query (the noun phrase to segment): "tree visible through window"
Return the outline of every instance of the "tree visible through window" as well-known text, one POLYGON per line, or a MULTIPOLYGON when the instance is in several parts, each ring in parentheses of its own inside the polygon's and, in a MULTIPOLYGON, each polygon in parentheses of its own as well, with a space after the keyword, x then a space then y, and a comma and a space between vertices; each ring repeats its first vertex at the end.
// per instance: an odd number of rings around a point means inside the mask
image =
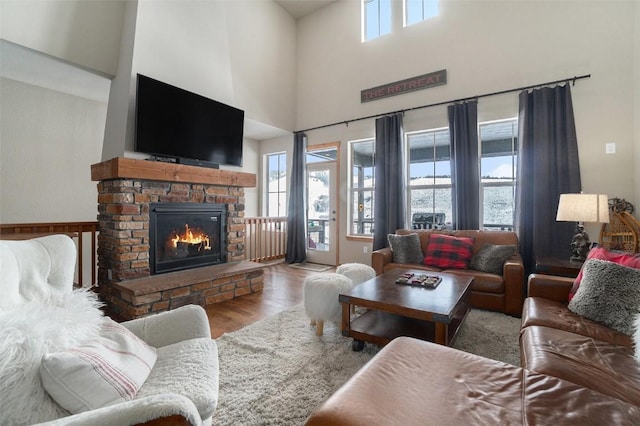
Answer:
POLYGON ((392 16, 391 7, 391 0, 362 0, 362 9, 363 41, 368 41, 391 32, 391 20, 392 16))
POLYGON ((287 205, 286 180, 287 176, 286 171, 286 153, 266 154, 267 173, 267 182, 266 213, 267 217, 282 217, 287 215, 287 205))

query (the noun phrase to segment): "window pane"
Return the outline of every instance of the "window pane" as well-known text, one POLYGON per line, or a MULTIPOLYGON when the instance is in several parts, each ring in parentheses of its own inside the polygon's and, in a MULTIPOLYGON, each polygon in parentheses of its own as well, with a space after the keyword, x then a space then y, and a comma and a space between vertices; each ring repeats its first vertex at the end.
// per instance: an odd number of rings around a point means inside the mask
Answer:
POLYGON ((439 15, 439 0, 405 0, 406 20, 406 25, 408 26, 439 15))
POLYGON ((353 235, 362 235, 371 236, 371 231, 373 224, 373 198, 374 176, 374 139, 350 142, 351 196, 351 215, 352 221, 349 232, 353 235))
POLYGON ((421 229, 432 229, 430 228, 442 229, 451 224, 452 212, 452 207, 451 202, 452 196, 451 187, 447 188, 421 189, 414 189, 410 191, 410 210, 412 226, 421 229), (435 226, 420 226, 425 223, 433 224, 435 226))
POLYGON ((335 161, 337 158, 337 147, 330 147, 332 148, 325 149, 313 150, 309 150, 306 154, 306 163, 316 163, 330 161, 335 161))
POLYGON ((363 10, 364 16, 363 22, 364 28, 365 42, 391 32, 391 28, 392 0, 364 0, 364 6, 363 10))
POLYGON ((352 233, 359 234, 369 234, 369 231, 373 224, 373 215, 374 211, 373 198, 373 190, 367 191, 354 191, 353 195, 352 212, 352 220, 353 222, 352 233))
POLYGON ((436 184, 434 178, 438 178, 439 183, 451 184, 451 174, 449 134, 447 129, 442 130, 430 131, 412 134, 408 136, 410 163, 409 171, 410 185, 436 184), (431 178, 428 181, 423 178, 431 178))
POLYGON ((351 179, 353 188, 372 188, 374 184, 374 140, 365 140, 351 143, 351 148, 352 174, 351 179))
POLYGON ((514 195, 514 186, 510 186, 484 187, 484 194, 483 208, 484 216, 483 221, 484 225, 500 225, 503 227, 509 227, 513 225, 514 217, 514 206, 515 202, 514 195))
POLYGON ((286 207, 286 153, 267 154, 267 172, 266 204, 266 215, 269 217, 276 217, 285 215, 286 207))
POLYGON ((479 126, 479 134, 481 142, 481 181, 483 189, 482 195, 483 199, 482 207, 483 225, 489 229, 509 229, 513 226, 514 216, 516 173, 517 149, 517 119, 483 124, 479 126))

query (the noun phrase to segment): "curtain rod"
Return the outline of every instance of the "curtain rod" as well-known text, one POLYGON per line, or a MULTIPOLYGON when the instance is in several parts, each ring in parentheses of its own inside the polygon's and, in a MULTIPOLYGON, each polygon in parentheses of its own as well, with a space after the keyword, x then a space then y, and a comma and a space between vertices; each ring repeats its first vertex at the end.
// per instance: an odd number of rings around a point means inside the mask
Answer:
POLYGON ((530 89, 538 87, 556 84, 564 82, 568 82, 572 81, 574 86, 577 80, 585 79, 591 77, 590 73, 580 76, 576 76, 569 78, 542 83, 494 92, 480 95, 435 103, 384 113, 366 116, 344 121, 332 123, 294 132, 295 133, 299 133, 330 127, 342 124, 348 125, 349 123, 399 113, 448 104, 466 101, 493 96, 519 91, 530 89))

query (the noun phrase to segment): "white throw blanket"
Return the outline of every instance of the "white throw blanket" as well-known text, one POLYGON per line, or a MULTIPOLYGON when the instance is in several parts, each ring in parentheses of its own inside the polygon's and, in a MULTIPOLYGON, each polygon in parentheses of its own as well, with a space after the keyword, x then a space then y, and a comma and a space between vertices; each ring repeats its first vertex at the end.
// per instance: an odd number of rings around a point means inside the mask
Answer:
POLYGON ((69 414, 52 400, 41 384, 39 370, 41 359, 45 353, 63 350, 83 343, 96 338, 103 316, 96 293, 80 290, 64 295, 58 295, 46 301, 32 301, 0 309, 0 414, 0 425, 10 425, 31 424, 58 418, 69 414))

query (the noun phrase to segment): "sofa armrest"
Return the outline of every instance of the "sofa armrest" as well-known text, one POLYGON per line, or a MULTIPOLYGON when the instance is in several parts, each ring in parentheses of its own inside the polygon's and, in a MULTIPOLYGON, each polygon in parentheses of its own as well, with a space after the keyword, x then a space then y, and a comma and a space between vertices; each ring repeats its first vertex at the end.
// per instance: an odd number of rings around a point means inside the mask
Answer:
POLYGON ((161 394, 133 400, 80 413, 40 424, 40 426, 77 426, 107 424, 118 425, 133 425, 149 423, 155 425, 185 425, 202 426, 203 422, 193 402, 184 396, 173 394, 161 394))
POLYGON ((376 273, 376 275, 380 275, 384 273, 384 266, 392 262, 393 258, 391 249, 388 247, 384 247, 386 248, 379 249, 372 252, 371 257, 371 264, 376 273))
POLYGON ((556 276, 540 274, 530 274, 528 281, 528 297, 540 297, 567 304, 569 292, 574 282, 574 278, 556 276))
POLYGON ((204 309, 198 305, 187 305, 171 311, 164 312, 154 315, 121 323, 124 326, 150 345, 156 347, 160 347, 186 340, 194 338, 211 338, 210 328, 207 315, 204 309))
POLYGON ((510 315, 521 316, 525 296, 524 293, 525 286, 524 275, 524 266, 522 258, 520 254, 516 254, 506 261, 503 268, 503 275, 505 290, 505 301, 504 312, 510 315))

